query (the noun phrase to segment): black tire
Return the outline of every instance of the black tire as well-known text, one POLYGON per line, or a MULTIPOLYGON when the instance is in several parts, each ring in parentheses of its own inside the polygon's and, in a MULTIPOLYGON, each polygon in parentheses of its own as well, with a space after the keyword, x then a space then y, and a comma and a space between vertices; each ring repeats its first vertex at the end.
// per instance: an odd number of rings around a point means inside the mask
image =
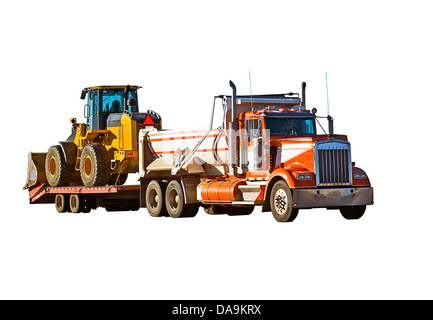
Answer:
POLYGON ((146 189, 145 199, 146 203, 146 207, 149 214, 153 217, 169 216, 166 208, 165 199, 165 185, 161 182, 155 181, 157 180, 152 180, 148 185, 146 189))
POLYGON ((226 214, 230 216, 234 216, 247 215, 251 214, 254 210, 255 206, 236 207, 232 206, 234 207, 226 207, 225 210, 226 214))
POLYGON ((270 199, 271 210, 274 217, 278 222, 292 222, 296 218, 298 213, 298 209, 293 208, 293 203, 292 194, 290 189, 285 181, 281 180, 276 182, 272 189, 270 199))
MULTIPOLYGON (((185 217, 189 217, 193 216, 195 209, 196 204, 185 204, 182 187, 178 181, 172 180, 168 185, 165 194, 165 202, 167 211, 170 217, 175 218, 185 217)), ((196 211, 194 215, 197 213, 196 211)))
POLYGON ((101 186, 106 185, 110 177, 110 160, 108 152, 104 146, 95 142, 94 144, 89 144, 85 146, 81 155, 80 164, 80 169, 81 179, 83 183, 86 187, 101 186))
POLYGON ((52 187, 68 186, 71 182, 73 175, 74 171, 74 167, 67 164, 64 157, 63 151, 59 145, 55 145, 50 147, 47 153, 45 161, 45 172, 48 184, 52 187))
POLYGON ((123 185, 126 181, 128 177, 128 174, 119 174, 121 175, 114 173, 116 174, 111 174, 108 181, 108 185, 123 185))
POLYGON ((81 197, 77 194, 71 194, 69 198, 69 205, 72 213, 78 213, 82 212, 82 201, 81 197))
POLYGON ((55 199, 55 206, 56 210, 60 213, 68 212, 70 211, 69 204, 69 195, 60 194, 56 194, 55 199))
POLYGON ((344 218, 349 220, 360 219, 363 215, 364 214, 366 209, 366 205, 362 205, 364 206, 355 206, 345 207, 341 207, 340 210, 341 213, 344 218))

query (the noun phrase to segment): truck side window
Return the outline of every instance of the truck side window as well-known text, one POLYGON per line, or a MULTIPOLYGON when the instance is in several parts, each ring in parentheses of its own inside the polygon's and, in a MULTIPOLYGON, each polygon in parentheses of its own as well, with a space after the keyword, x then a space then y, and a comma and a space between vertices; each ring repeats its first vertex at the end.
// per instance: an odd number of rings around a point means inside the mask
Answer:
POLYGON ((262 136, 262 123, 260 119, 254 119, 250 120, 246 120, 246 127, 248 138, 248 142, 255 138, 263 137, 262 136))

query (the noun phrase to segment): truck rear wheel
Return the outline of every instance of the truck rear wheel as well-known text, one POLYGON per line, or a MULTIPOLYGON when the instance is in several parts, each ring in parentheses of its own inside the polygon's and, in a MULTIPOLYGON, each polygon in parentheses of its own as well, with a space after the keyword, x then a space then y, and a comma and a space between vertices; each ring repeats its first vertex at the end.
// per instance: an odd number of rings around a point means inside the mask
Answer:
POLYGON ((191 217, 196 215, 198 208, 197 204, 185 204, 182 187, 178 181, 172 180, 168 185, 165 194, 165 203, 168 214, 173 218, 186 217, 191 217))
POLYGON ((45 171, 48 184, 52 187, 67 186, 71 183, 71 179, 74 172, 74 168, 66 163, 61 147, 59 145, 55 145, 50 147, 47 153, 45 160, 45 171))
POLYGON ((106 185, 110 177, 110 161, 108 152, 104 146, 95 142, 94 144, 89 144, 85 146, 81 155, 80 164, 80 170, 81 178, 83 183, 86 187, 101 186, 106 185))
POLYGON ((60 213, 62 213, 70 211, 69 203, 69 199, 68 195, 60 194, 56 194, 55 199, 55 206, 56 210, 60 213))
POLYGON ((148 185, 146 191, 145 197, 146 203, 146 207, 149 214, 153 217, 168 216, 166 207, 164 194, 165 190, 165 185, 153 179, 148 185))
POLYGON ((362 206, 355 206, 345 207, 341 207, 340 210, 341 213, 344 218, 349 220, 358 219, 362 217, 365 212, 366 208, 366 206, 364 205, 362 206))
POLYGON ((279 222, 292 222, 296 218, 298 213, 298 209, 293 208, 293 203, 292 194, 290 189, 285 181, 281 180, 276 182, 272 189, 271 194, 270 202, 271 208, 272 213, 275 219, 279 222))

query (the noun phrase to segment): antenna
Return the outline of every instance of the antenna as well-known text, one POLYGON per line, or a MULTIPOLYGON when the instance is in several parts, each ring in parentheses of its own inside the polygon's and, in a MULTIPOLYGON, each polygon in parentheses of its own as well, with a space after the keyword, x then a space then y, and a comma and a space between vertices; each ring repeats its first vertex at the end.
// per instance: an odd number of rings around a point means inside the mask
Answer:
POLYGON ((325 73, 325 78, 326 86, 327 102, 327 114, 329 117, 329 101, 328 88, 327 73, 326 71, 325 73))
POLYGON ((249 69, 249 76, 250 92, 250 97, 251 105, 251 109, 253 112, 253 107, 252 96, 252 92, 251 77, 251 73, 249 69))

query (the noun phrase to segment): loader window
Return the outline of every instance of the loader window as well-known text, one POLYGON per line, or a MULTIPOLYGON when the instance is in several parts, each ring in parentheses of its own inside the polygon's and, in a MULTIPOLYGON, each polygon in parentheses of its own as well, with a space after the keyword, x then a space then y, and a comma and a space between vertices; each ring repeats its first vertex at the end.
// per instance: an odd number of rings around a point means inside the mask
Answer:
MULTIPOLYGON (((113 89, 109 90, 102 90, 102 112, 107 113, 119 113, 123 112, 124 108, 124 89, 120 89, 116 90, 113 89)), ((136 90, 130 90, 128 93, 128 99, 133 98, 137 100, 137 94, 136 90)), ((132 108, 128 106, 127 109, 132 112, 138 112, 138 105, 132 108)))
POLYGON ((271 136, 284 136, 282 137, 291 136, 310 136, 316 134, 315 123, 313 118, 266 118, 266 128, 270 130, 271 136))
POLYGON ((103 90, 102 93, 102 112, 105 113, 119 113, 123 112, 123 90, 103 90))

